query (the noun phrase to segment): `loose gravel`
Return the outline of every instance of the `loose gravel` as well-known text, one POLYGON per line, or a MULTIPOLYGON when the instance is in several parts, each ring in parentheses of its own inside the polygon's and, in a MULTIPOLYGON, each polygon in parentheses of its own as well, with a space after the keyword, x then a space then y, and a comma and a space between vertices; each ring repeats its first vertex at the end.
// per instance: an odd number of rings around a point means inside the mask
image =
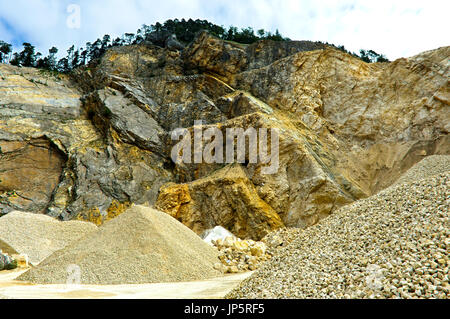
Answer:
POLYGON ((190 281, 222 276, 222 273, 214 269, 214 264, 219 262, 217 250, 203 241, 200 237, 181 223, 167 214, 148 207, 140 206, 133 206, 117 217, 107 222, 95 232, 55 253, 45 260, 38 266, 21 275, 18 279, 41 284, 64 284, 68 282, 82 284, 137 284, 162 282, 190 281))
POLYGON ((416 164, 400 177, 393 185, 398 185, 403 183, 416 181, 445 172, 450 171, 450 155, 432 155, 426 157, 416 164))
POLYGON ((9 254, 26 254, 30 262, 34 265, 38 264, 54 252, 65 247, 71 243, 88 234, 97 230, 97 227, 93 223, 78 221, 67 221, 63 222, 46 215, 14 211, 0 217, 0 249, 9 254))
MULTIPOLYGON (((291 242, 277 250, 276 255, 230 293, 226 298, 449 298, 449 264, 450 233, 449 220, 450 196, 450 172, 447 172, 418 181, 414 181, 390 187, 371 197, 344 207, 320 223, 305 230, 286 229, 279 235, 281 242, 291 242)), ((427 160, 420 165, 426 167, 427 160)), ((423 176, 431 174, 425 171, 423 176)), ((416 178, 420 178, 416 172, 416 178)))

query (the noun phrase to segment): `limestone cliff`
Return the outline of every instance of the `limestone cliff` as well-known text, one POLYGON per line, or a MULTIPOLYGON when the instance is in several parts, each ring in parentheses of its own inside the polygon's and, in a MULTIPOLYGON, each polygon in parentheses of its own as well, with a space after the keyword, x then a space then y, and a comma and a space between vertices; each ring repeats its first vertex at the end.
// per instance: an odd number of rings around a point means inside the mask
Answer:
POLYGON ((450 153, 449 65, 450 47, 445 47, 388 63, 366 63, 331 47, 306 41, 276 42, 265 40, 248 46, 220 40, 201 32, 193 42, 181 50, 161 47, 151 43, 111 48, 97 63, 74 71, 70 77, 31 69, 0 65, 0 171, 1 213, 17 210, 48 214, 63 219, 84 219, 99 224, 118 215, 132 203, 154 205, 178 219, 198 233, 218 225, 224 226, 238 236, 259 239, 271 230, 285 225, 303 227, 316 223, 341 206, 374 193, 392 184, 401 174, 426 155, 450 153), (224 164, 199 164, 173 163, 170 154, 175 142, 170 139, 170 132, 178 127, 193 130, 195 120, 203 120, 202 132, 213 127, 223 132, 228 128, 277 128, 279 132, 279 168, 274 174, 261 174, 265 164, 250 162, 247 154, 244 163, 224 164))

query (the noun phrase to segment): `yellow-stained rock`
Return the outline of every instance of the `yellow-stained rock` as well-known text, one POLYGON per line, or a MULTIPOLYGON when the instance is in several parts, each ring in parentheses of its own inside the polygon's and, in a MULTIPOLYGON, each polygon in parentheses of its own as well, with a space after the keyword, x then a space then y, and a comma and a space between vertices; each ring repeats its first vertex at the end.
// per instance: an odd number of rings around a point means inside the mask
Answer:
POLYGON ((191 198, 189 192, 189 188, 187 184, 182 184, 178 185, 173 183, 169 183, 161 187, 160 192, 156 206, 159 209, 167 213, 173 217, 177 219, 181 219, 186 218, 186 215, 189 214, 189 203, 191 202, 191 198))
POLYGON ((132 204, 128 202, 121 203, 114 199, 111 204, 106 211, 107 212, 102 213, 98 207, 88 209, 77 216, 77 220, 93 222, 96 226, 100 226, 105 223, 105 222, 114 218, 121 214, 128 209, 132 204))
POLYGON ((173 184, 162 187, 156 204, 157 208, 175 217, 199 234, 206 230, 219 225, 227 229, 240 238, 250 238, 258 240, 265 236, 270 231, 284 226, 277 213, 259 197, 255 188, 240 165, 229 165, 209 176, 187 184, 173 184))

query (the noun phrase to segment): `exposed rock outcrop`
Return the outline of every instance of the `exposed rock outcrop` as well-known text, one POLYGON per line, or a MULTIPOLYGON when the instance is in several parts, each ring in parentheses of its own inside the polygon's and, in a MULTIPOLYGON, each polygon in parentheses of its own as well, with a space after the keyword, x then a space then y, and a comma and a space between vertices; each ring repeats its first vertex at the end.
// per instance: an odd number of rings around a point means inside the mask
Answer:
POLYGON ((284 226, 276 211, 259 197, 256 189, 244 170, 240 165, 232 165, 223 168, 207 177, 199 179, 188 184, 169 184, 161 188, 156 207, 168 213, 179 220, 192 229, 199 235, 208 229, 221 225, 239 237, 259 240, 270 231, 284 226))
MULTIPOLYGON (((263 40, 249 46, 221 40, 203 32, 184 48, 171 48, 150 43, 110 48, 96 64, 76 70, 71 80, 30 69, 1 65, 0 101, 4 106, 0 111, 0 143, 4 150, 23 143, 28 152, 53 155, 45 159, 48 171, 32 170, 31 176, 53 176, 39 182, 1 183, 1 190, 24 195, 29 201, 3 197, 2 213, 18 208, 44 213, 64 219, 78 218, 99 224, 118 215, 132 203, 155 205, 199 232, 220 224, 240 237, 259 239, 270 229, 285 226, 305 227, 316 223, 343 205, 375 193, 391 185, 404 172, 427 155, 450 153, 448 133, 450 120, 448 83, 450 47, 445 47, 388 63, 366 63, 343 52, 319 43, 304 41, 278 42, 263 40), (233 174, 225 173, 227 163, 173 163, 171 149, 178 141, 171 141, 171 130, 184 127, 192 134, 197 120, 202 120, 201 131, 213 128, 225 134, 227 128, 277 129, 279 133, 279 163, 275 174, 262 174, 265 163, 250 161, 248 151, 244 160, 231 166, 233 174), (45 141, 45 148, 33 149, 36 140, 45 141)), ((0 156, 0 167, 9 168, 8 152, 0 156)), ((3 180, 8 180, 7 170, 2 170, 3 180)))
POLYGON ((0 141, 0 146, 2 151, 0 161, 0 192, 13 192, 8 196, 3 196, 0 206, 5 209, 12 208, 38 212, 43 213, 51 199, 52 193, 59 182, 63 167, 66 161, 65 155, 45 137, 39 137, 24 141, 0 141))
POLYGON ((231 42, 226 42, 210 36, 207 32, 202 32, 197 37, 183 52, 182 56, 188 70, 194 69, 195 71, 204 72, 211 72, 221 77, 222 79, 227 80, 233 75, 243 70, 248 65, 247 56, 245 50, 245 46, 231 42))
MULTIPOLYGON (((47 214, 64 219, 77 218, 94 221, 98 224, 122 212, 131 203, 151 203, 155 201, 160 186, 171 179, 171 173, 164 169, 164 162, 158 154, 121 141, 118 133, 113 128, 110 135, 97 124, 96 119, 107 117, 98 116, 82 106, 82 94, 67 77, 29 68, 18 68, 1 64, 2 82, 0 89, 0 100, 2 104, 0 111, 0 145, 2 149, 0 156, 1 178, 0 189, 2 193, 1 208, 3 214, 16 209, 47 214)), ((124 127, 121 135, 137 141, 142 139, 140 127, 130 130, 124 127)), ((112 116, 111 127, 122 125, 129 122, 112 116)), ((121 112, 115 106, 113 98, 109 105, 114 112, 121 112)), ((153 132, 144 125, 144 133, 153 132)), ((105 115, 103 110, 99 114, 105 115)))

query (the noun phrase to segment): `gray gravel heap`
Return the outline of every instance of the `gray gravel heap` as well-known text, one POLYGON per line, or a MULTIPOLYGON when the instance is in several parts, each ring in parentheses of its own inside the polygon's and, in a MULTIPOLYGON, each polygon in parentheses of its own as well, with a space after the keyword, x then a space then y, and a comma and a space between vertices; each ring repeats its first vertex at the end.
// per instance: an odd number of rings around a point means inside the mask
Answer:
POLYGON ((279 249, 277 254, 229 294, 227 298, 449 298, 449 263, 450 234, 449 219, 450 197, 450 171, 420 181, 407 183, 386 189, 376 195, 344 207, 320 223, 303 231, 290 229, 295 239, 288 245, 279 249))
POLYGON ((214 269, 214 264, 218 262, 218 251, 206 243, 191 230, 167 214, 148 207, 140 206, 133 206, 117 217, 107 222, 95 232, 55 253, 45 260, 38 266, 21 275, 17 279, 42 284, 64 284, 68 282, 82 284, 140 284, 144 283, 186 281, 205 279, 220 276, 220 272, 214 269))
POLYGON ((426 157, 412 167, 399 178, 394 184, 395 185, 401 184, 406 182, 410 182, 419 180, 445 172, 450 171, 450 155, 432 155, 426 157))
POLYGON ((97 226, 89 222, 75 221, 60 221, 45 215, 14 211, 0 217, 0 249, 9 254, 25 254, 29 257, 29 262, 36 265, 56 251, 65 247, 74 241, 88 234, 97 230, 97 226))

